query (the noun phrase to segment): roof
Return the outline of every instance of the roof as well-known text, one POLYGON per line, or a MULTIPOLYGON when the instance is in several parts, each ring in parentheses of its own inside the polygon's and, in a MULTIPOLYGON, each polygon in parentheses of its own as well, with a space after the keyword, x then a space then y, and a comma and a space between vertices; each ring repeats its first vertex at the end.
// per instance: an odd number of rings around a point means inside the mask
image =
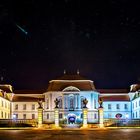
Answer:
MULTIPOLYGON (((95 85, 94 87, 93 81, 89 80, 87 80, 87 79, 83 77, 78 74, 76 75, 72 75, 64 74, 63 76, 58 78, 55 80, 51 80, 49 83, 49 85, 47 91, 63 91, 65 88, 70 87, 74 87, 80 90, 81 91, 88 91, 95 90, 95 85)), ((73 91, 75 90, 71 90, 69 91, 73 91)))
POLYGON ((39 102, 37 101, 42 100, 44 103, 45 99, 43 95, 41 98, 27 96, 20 96, 14 95, 12 101, 15 102, 39 102))
POLYGON ((5 85, 0 85, 0 89, 6 92, 7 93, 12 93, 13 92, 12 87, 13 86, 9 85, 3 84, 5 85))
POLYGON ((63 76, 56 79, 57 80, 87 80, 87 79, 83 77, 78 74, 76 75, 72 75, 64 74, 63 76))
POLYGON ((115 93, 124 93, 122 94, 127 93, 130 91, 127 89, 98 89, 96 90, 100 93, 108 94, 115 93))
POLYGON ((63 91, 65 88, 70 87, 75 87, 79 89, 81 91, 88 91, 95 90, 95 88, 92 82, 90 81, 76 81, 70 80, 68 81, 64 80, 62 81, 51 81, 49 84, 47 92, 48 91, 63 91))
POLYGON ((114 96, 110 95, 108 96, 103 96, 99 97, 104 101, 102 102, 107 101, 130 101, 129 95, 112 95, 114 96))
POLYGON ((15 89, 14 94, 42 94, 47 91, 45 90, 16 90, 15 89))
POLYGON ((134 84, 130 86, 130 92, 135 92, 139 90, 140 90, 140 84, 134 84))

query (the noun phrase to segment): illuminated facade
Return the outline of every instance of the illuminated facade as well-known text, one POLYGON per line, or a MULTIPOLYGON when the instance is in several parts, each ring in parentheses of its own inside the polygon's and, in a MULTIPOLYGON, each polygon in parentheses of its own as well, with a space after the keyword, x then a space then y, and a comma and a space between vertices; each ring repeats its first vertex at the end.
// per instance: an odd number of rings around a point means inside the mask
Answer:
POLYGON ((58 99, 59 103, 58 107, 59 113, 59 121, 66 124, 73 123, 81 123, 83 120, 83 101, 85 98, 88 100, 87 107, 87 119, 88 123, 99 123, 99 105, 98 101, 100 98, 103 102, 102 107, 103 105, 103 118, 105 119, 118 118, 118 113, 121 119, 140 119, 140 90, 139 92, 140 86, 132 85, 129 94, 127 90, 117 90, 119 89, 113 90, 106 89, 97 90, 94 85, 93 81, 85 79, 78 74, 76 75, 66 75, 65 75, 56 80, 50 80, 47 90, 33 91, 27 91, 23 90, 17 91, 12 92, 12 87, 9 85, 0 85, 0 119, 38 119, 38 100, 42 101, 43 111, 43 122, 47 123, 48 122, 54 122, 55 112, 55 104, 54 100, 58 99))

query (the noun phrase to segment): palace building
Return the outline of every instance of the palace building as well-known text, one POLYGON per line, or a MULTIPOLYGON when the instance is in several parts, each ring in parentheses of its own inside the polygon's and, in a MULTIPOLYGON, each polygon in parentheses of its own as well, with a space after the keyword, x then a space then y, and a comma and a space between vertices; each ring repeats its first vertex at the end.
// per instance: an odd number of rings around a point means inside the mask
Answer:
POLYGON ((12 90, 12 85, 0 85, 0 119, 38 119, 38 101, 42 101, 43 113, 43 122, 45 123, 50 122, 54 122, 54 116, 55 100, 58 99, 59 121, 61 121, 68 124, 72 122, 73 123, 81 123, 83 118, 83 114, 82 110, 84 105, 83 102, 84 99, 87 99, 88 103, 87 104, 88 111, 87 115, 87 119, 88 123, 98 123, 99 121, 98 111, 99 105, 98 101, 102 99, 102 104, 104 112, 103 115, 104 119, 118 118, 118 113, 120 119, 140 119, 140 85, 131 85, 130 91, 123 89, 96 89, 93 81, 84 78, 77 73, 76 75, 69 75, 65 74, 61 77, 55 80, 50 81, 46 90, 12 90))

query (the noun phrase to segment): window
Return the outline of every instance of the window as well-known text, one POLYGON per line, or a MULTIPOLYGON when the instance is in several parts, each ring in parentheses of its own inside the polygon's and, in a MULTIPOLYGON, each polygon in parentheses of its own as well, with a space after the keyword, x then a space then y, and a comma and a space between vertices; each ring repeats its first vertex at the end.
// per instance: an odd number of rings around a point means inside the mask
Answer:
POLYGON ((5 108, 7 108, 7 103, 5 101, 5 108))
POLYGON ((15 105, 15 110, 18 110, 18 104, 15 105))
POLYGON ((140 105, 140 99, 139 101, 139 107, 140 105))
POLYGON ((3 118, 3 110, 1 113, 1 118, 3 118))
POLYGON ((59 113, 59 118, 62 119, 63 115, 62 113, 59 113))
POLYGON ((26 110, 26 104, 23 105, 23 110, 26 110))
POLYGON ((23 114, 23 119, 26 119, 26 114, 23 114))
POLYGON ((132 106, 133 106, 133 110, 134 108, 134 102, 132 106))
POLYGON ((16 115, 16 119, 18 119, 18 114, 14 114, 16 115))
POLYGON ((94 117, 94 119, 97 119, 97 114, 95 112, 94 117))
POLYGON ((137 111, 136 113, 136 119, 137 117, 137 111))
POLYGON ((134 112, 132 116, 133 116, 134 119, 134 112))
POLYGON ((49 114, 47 114, 47 119, 49 119, 49 114))
POLYGON ((94 107, 96 110, 96 100, 94 98, 94 107))
POLYGON ((111 109, 111 104, 108 104, 108 109, 111 109))
POLYGON ((116 109, 120 109, 120 105, 118 104, 116 104, 116 109))
POLYGON ((70 97, 70 108, 73 109, 74 107, 74 101, 73 97, 70 97))
POLYGON ((35 104, 32 104, 32 110, 35 110, 35 104))
POLYGON ((136 109, 137 107, 137 100, 136 102, 136 109))
POLYGON ((49 109, 49 99, 47 97, 46 101, 47 105, 47 109, 49 109))
POLYGON ((124 109, 128 109, 128 104, 124 104, 124 109))
POLYGON ((83 117, 83 113, 81 113, 81 120, 83 117))
POLYGON ((32 119, 35 119, 35 114, 32 114, 32 119))
POLYGON ((2 102, 2 108, 3 106, 3 100, 2 102))
POLYGON ((108 118, 111 118, 112 116, 112 114, 110 113, 108 113, 108 118))
POLYGON ((5 118, 7 118, 7 113, 5 111, 5 118))

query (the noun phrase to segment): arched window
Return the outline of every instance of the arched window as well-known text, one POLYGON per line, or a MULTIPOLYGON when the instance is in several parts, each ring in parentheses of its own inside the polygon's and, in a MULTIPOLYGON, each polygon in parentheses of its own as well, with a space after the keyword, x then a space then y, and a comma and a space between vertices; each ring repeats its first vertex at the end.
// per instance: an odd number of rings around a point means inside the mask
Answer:
POLYGON ((71 109, 74 108, 74 101, 73 97, 70 97, 70 107, 71 109))

